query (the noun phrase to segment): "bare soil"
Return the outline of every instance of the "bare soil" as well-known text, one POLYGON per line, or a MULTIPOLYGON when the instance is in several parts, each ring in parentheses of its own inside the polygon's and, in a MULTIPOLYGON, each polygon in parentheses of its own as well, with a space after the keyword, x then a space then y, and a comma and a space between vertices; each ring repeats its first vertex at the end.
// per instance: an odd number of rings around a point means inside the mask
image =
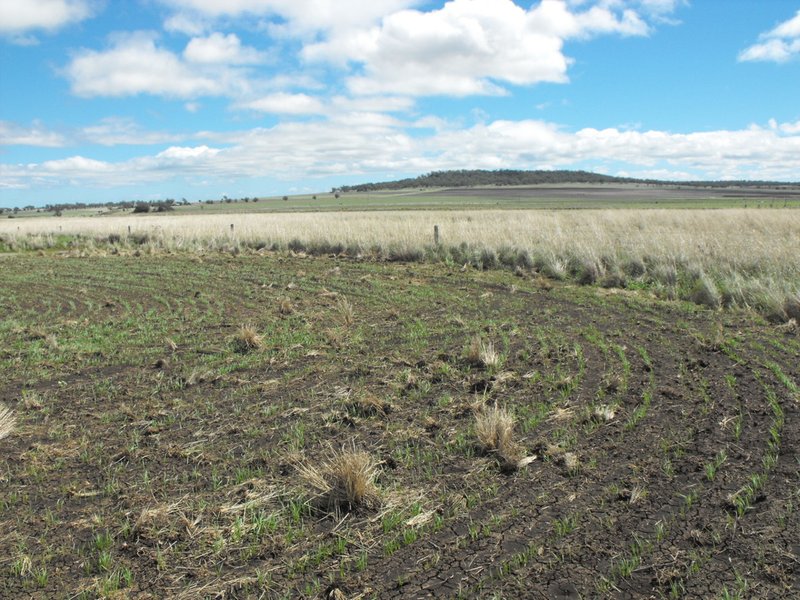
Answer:
POLYGON ((0 444, 0 597, 7 598, 734 598, 789 598, 800 589, 800 336, 789 326, 776 327, 749 313, 712 311, 637 294, 555 284, 535 274, 264 254, 256 255, 97 257, 19 256, 4 262, 0 295, 0 401, 15 411, 18 426, 0 444), (367 451, 379 461, 380 504, 333 516, 317 508, 299 471, 345 446, 367 451), (474 434, 475 413, 495 403, 516 414, 515 438, 530 463, 511 471, 480 450, 474 434), (496 367, 477 367, 464 356, 474 337, 493 342, 502 358, 496 367), (238 352, 232 340, 241 324, 252 324, 264 338, 262 348, 238 352))

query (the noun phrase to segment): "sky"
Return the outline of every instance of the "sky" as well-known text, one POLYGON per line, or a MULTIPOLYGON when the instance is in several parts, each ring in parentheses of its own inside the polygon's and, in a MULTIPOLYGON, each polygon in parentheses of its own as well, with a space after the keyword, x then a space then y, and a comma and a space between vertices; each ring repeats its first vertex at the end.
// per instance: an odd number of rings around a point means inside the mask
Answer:
POLYGON ((82 202, 176 199, 197 200, 323 192, 339 185, 388 180, 450 169, 583 169, 612 175, 679 180, 734 179, 800 181, 800 0, 180 0, 0 0, 0 207, 82 202))

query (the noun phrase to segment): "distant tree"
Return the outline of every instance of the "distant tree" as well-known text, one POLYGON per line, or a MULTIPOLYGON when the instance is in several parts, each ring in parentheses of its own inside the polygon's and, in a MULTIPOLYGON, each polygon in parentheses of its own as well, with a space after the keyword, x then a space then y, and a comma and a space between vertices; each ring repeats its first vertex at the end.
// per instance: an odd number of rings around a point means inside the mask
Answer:
POLYGON ((150 203, 142 202, 137 202, 134 207, 133 213, 149 213, 151 209, 150 203))
POLYGON ((284 195, 282 198, 283 201, 288 201, 288 196, 284 195))

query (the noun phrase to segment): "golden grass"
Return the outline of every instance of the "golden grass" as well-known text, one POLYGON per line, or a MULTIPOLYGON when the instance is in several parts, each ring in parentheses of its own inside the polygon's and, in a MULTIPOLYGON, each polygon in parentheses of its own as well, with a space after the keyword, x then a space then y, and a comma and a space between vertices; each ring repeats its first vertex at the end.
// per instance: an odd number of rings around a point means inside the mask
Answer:
POLYGON ((0 403, 0 440, 10 435, 14 430, 16 423, 16 418, 13 411, 4 405, 0 403))
POLYGON ((500 367, 502 358, 492 342, 483 340, 480 336, 476 336, 471 339, 465 353, 465 359, 471 366, 495 369, 500 367))
POLYGON ((263 345, 263 338, 252 325, 243 324, 234 336, 233 343, 236 351, 244 353, 253 350, 261 348, 263 345))
POLYGON ((279 314, 284 315, 290 315, 294 313, 294 306, 289 298, 283 298, 279 300, 278 306, 278 310, 279 314))
POLYGON ((312 492, 312 500, 328 512, 337 516, 359 508, 376 508, 380 502, 380 495, 375 483, 378 472, 378 464, 369 453, 358 450, 353 446, 349 448, 343 447, 341 451, 334 451, 318 465, 307 463, 300 466, 298 472, 301 479, 312 492))
POLYGON ((333 245, 349 254, 415 261, 430 254, 445 255, 456 264, 471 263, 488 267, 498 263, 534 268, 548 277, 618 287, 628 280, 646 280, 660 296, 690 298, 710 306, 722 305, 754 306, 784 321, 800 316, 800 213, 795 209, 746 209, 666 209, 395 211, 262 214, 77 217, 0 220, 0 239, 13 250, 49 248, 58 244, 58 235, 84 235, 80 253, 112 253, 108 235, 120 236, 122 241, 113 246, 113 253, 181 252, 239 251, 269 248, 328 253, 333 245), (448 246, 433 247, 433 226, 437 225, 448 246))
POLYGON ((513 470, 517 468, 522 457, 521 449, 514 439, 514 433, 515 419, 513 414, 506 409, 494 405, 490 407, 484 407, 475 414, 475 433, 482 450, 487 453, 494 454, 504 469, 513 470))
POLYGON ((336 309, 340 322, 343 327, 351 327, 355 322, 355 311, 351 302, 344 296, 341 296, 337 298, 336 309))
POLYGON ((609 405, 601 405, 594 407, 592 414, 592 419, 600 423, 606 423, 612 421, 616 415, 616 411, 614 407, 609 405))

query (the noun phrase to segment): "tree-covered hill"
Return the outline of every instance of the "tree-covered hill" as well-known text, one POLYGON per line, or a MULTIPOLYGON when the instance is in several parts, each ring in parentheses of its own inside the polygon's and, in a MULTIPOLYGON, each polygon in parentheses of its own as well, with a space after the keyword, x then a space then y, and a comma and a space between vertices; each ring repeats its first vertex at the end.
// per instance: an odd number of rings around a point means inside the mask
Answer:
POLYGON ((449 171, 436 171, 416 177, 387 182, 367 183, 340 187, 341 192, 359 192, 416 188, 437 188, 485 186, 558 185, 572 184, 631 183, 659 185, 678 185, 698 187, 729 187, 733 186, 750 187, 792 185, 798 185, 765 181, 713 181, 677 182, 609 176, 586 171, 564 170, 536 170, 532 171, 518 170, 451 170, 449 171))

